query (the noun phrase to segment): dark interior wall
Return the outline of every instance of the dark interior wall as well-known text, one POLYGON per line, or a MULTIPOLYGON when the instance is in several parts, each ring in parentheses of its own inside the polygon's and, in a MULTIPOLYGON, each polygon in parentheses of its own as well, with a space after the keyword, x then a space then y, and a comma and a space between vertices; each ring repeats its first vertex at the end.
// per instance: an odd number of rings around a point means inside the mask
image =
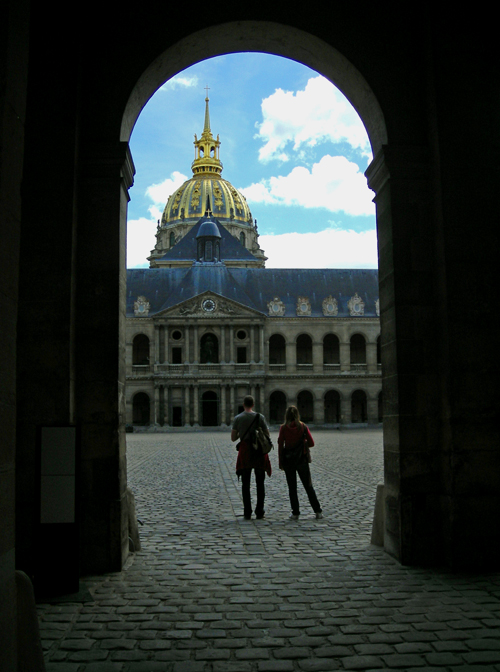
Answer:
POLYGON ((5 670, 15 670, 17 665, 15 557, 15 438, 16 379, 15 374, 16 348, 16 326, 18 302, 18 269, 21 211, 21 193, 20 189, 23 165, 23 154, 28 56, 28 37, 29 15, 28 3, 22 0, 4 3, 0 25, 0 229, 1 233, 0 262, 0 443, 0 669, 5 670))
MULTIPOLYGON (((362 114, 374 142, 376 157, 367 175, 377 193, 384 377, 387 550, 406 563, 497 564, 498 530, 487 523, 499 516, 497 368, 493 280, 498 244, 498 64, 486 17, 448 17, 386 13, 372 3, 361 11, 359 5, 310 6, 307 12, 289 13, 284 27, 281 8, 256 3, 238 6, 223 2, 191 13, 187 22, 183 6, 122 6, 116 15, 97 12, 87 3, 63 30, 60 17, 36 2, 28 25, 25 2, 10 3, 8 17, 0 26, 0 118, 1 122, 0 211, 2 218, 1 275, 1 412, 3 436, 0 458, 1 499, 0 574, 2 596, 12 596, 14 552, 14 410, 17 379, 16 514, 16 552, 18 566, 33 571, 33 492, 36 425, 77 421, 82 427, 82 473, 83 481, 82 570, 99 571, 118 569, 126 556, 125 457, 123 431, 123 314, 118 308, 126 287, 124 269, 126 192, 134 174, 122 127, 123 112, 135 117, 129 97, 144 105, 154 83, 201 58, 234 49, 266 47, 272 52, 302 60, 337 82, 362 114), (246 20, 276 22, 277 26, 242 23, 246 20), (27 105, 25 133, 23 127, 25 98, 27 105), (332 47, 345 59, 336 59, 332 47)), ((13 606, 1 607, 0 632, 12 633, 13 606)), ((12 669, 12 647, 0 647, 3 668, 12 669)))

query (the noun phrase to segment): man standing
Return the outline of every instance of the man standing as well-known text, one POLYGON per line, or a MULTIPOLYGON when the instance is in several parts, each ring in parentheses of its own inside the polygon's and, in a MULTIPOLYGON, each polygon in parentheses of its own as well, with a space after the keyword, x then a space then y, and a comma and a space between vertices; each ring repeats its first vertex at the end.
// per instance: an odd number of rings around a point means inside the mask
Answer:
POLYGON ((239 438, 236 472, 238 477, 242 479, 242 494, 244 509, 244 518, 250 521, 252 512, 250 485, 252 468, 255 472, 255 476, 257 492, 257 504, 255 510, 256 518, 261 520, 264 516, 265 482, 265 474, 271 475, 272 471, 269 456, 253 448, 251 437, 259 425, 268 436, 269 430, 264 416, 253 411, 254 403, 253 396, 247 395, 243 401, 244 411, 235 417, 232 427, 231 438, 233 442, 239 438))

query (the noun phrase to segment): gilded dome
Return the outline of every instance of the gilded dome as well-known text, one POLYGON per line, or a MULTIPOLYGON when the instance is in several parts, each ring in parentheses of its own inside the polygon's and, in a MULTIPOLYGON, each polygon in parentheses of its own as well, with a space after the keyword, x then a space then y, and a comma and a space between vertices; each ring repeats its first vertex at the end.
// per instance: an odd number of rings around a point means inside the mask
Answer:
POLYGON ((196 222, 203 216, 205 204, 208 196, 212 205, 212 211, 214 215, 220 222, 225 224, 238 223, 253 226, 253 219, 247 203, 245 197, 227 181, 217 175, 210 176, 206 175, 195 175, 172 194, 169 198, 162 215, 161 226, 185 223, 187 219, 196 222))
MULTIPOLYGON (((205 214, 206 204, 217 222, 254 256, 256 266, 264 266, 266 258, 264 252, 259 246, 257 229, 245 197, 229 182, 221 177, 223 166, 220 160, 220 144, 219 136, 215 139, 210 129, 209 100, 206 96, 205 117, 203 131, 200 138, 195 134, 194 145, 195 154, 192 166, 193 176, 174 192, 168 199, 158 226, 156 235, 157 241, 149 259, 151 267, 159 267, 168 262, 162 260, 164 255, 177 245, 205 214)), ((249 265, 248 259, 244 264, 249 265)))

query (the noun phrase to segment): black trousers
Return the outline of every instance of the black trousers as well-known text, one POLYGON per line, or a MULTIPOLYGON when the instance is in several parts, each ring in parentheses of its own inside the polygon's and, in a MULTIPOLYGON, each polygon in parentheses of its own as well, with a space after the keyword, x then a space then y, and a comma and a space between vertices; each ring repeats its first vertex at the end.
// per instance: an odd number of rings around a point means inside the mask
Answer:
MULTIPOLYGON (((244 509, 244 516, 248 518, 252 515, 252 509, 250 489, 252 468, 241 470, 242 488, 242 494, 244 509)), ((257 504, 255 510, 256 516, 262 516, 264 512, 265 486, 264 484, 266 473, 264 469, 254 469, 257 492, 257 504)))
POLYGON ((309 464, 305 459, 294 468, 286 468, 285 473, 287 481, 290 501, 293 515, 300 515, 300 509, 297 491, 297 472, 306 492, 314 512, 318 513, 322 511, 321 507, 317 498, 312 482, 309 464))

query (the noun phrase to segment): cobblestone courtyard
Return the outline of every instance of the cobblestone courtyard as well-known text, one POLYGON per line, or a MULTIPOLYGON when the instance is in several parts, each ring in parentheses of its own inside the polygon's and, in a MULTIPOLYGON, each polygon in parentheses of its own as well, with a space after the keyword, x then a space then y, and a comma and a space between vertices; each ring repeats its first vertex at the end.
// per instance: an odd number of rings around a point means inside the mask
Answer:
POLYGON ((443 672, 500 670, 500 575, 474 576, 403 567, 370 543, 376 484, 383 481, 382 430, 314 431, 312 477, 325 517, 316 521, 300 484, 301 520, 288 520, 290 510, 284 474, 278 470, 276 450, 271 455, 274 476, 266 480, 266 519, 247 521, 242 517, 241 489, 234 472, 236 453, 228 432, 211 432, 127 435, 129 485, 135 494, 142 546, 121 573, 84 579, 90 591, 89 601, 39 606, 40 625, 48 672, 276 672, 346 670, 439 670, 443 672))

